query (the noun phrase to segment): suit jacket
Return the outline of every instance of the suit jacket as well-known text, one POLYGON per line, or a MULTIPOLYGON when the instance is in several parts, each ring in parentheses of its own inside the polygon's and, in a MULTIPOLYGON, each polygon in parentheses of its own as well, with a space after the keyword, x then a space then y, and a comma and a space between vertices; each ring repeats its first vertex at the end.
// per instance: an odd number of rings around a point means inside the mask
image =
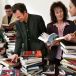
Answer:
MULTIPOLYGON (((8 19, 7 15, 5 15, 2 20, 2 24, 8 24, 8 19)), ((9 24, 10 24, 16 21, 16 20, 15 16, 12 16, 11 20, 9 24)))
POLYGON ((16 32, 17 30, 16 39, 15 52, 15 53, 19 55, 21 54, 21 48, 23 47, 23 50, 26 51, 29 49, 29 46, 28 46, 30 43, 30 47, 31 49, 29 50, 35 50, 33 51, 38 50, 43 50, 45 47, 45 45, 42 41, 38 40, 38 38, 40 35, 41 34, 44 32, 46 32, 46 28, 43 20, 41 16, 29 14, 28 18, 28 22, 27 23, 29 24, 27 24, 23 22, 17 21, 16 24, 16 32), (30 34, 28 39, 27 35, 27 31, 29 31, 30 34), (29 30, 25 28, 27 27, 25 26, 28 26, 29 30), (27 42, 29 39, 29 43, 27 42), (22 46, 22 45, 23 45, 24 46, 22 46))
MULTIPOLYGON (((68 20, 64 22, 67 22, 67 24, 64 29, 63 34, 64 35, 71 33, 74 33, 72 32, 76 31, 76 24, 75 26, 74 22, 68 20)), ((47 32, 48 34, 55 33, 58 35, 58 27, 57 29, 56 24, 55 26, 53 21, 51 24, 50 22, 47 26, 47 32)), ((57 52, 58 48, 58 46, 53 46, 51 49, 50 56, 50 58, 53 62, 56 57, 57 52)))

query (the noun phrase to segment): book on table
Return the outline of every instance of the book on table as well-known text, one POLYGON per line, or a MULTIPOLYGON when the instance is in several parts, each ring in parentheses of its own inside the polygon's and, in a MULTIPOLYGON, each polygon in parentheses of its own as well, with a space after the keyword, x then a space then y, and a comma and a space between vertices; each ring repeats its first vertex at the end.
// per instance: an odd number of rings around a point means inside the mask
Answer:
POLYGON ((72 54, 76 55, 76 49, 65 49, 65 48, 61 46, 61 48, 63 51, 63 53, 68 54, 72 54))
POLYGON ((8 70, 5 69, 4 71, 3 69, 0 75, 1 76, 20 76, 20 71, 18 70, 13 69, 12 71, 12 69, 8 70))
POLYGON ((67 66, 75 69, 76 72, 76 63, 75 65, 76 61, 76 60, 68 61, 70 60, 64 59, 61 61, 61 64, 67 66))
POLYGON ((64 40, 63 39, 60 43, 62 47, 64 47, 66 49, 76 49, 76 43, 64 40))
POLYGON ((74 54, 64 54, 63 52, 63 58, 66 59, 76 60, 76 55, 74 54))

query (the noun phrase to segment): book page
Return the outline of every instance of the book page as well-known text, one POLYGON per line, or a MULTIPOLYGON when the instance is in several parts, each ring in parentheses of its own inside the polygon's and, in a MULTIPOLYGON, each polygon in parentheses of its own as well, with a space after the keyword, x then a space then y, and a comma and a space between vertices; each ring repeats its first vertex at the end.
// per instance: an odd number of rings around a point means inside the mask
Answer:
POLYGON ((49 36, 48 34, 44 32, 45 33, 43 33, 37 38, 40 40, 44 42, 45 43, 47 43, 49 36))
POLYGON ((44 32, 45 33, 43 33, 37 38, 40 40, 44 42, 45 43, 51 43, 55 40, 59 41, 64 39, 66 37, 57 37, 59 36, 55 33, 50 34, 50 35, 44 32))
POLYGON ((1 24, 1 26, 10 26, 7 24, 1 24))

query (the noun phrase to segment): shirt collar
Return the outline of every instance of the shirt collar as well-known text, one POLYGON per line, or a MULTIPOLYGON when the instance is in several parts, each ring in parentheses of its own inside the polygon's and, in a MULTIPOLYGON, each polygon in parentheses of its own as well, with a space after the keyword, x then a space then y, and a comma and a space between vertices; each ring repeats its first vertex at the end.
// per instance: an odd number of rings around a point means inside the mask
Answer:
MULTIPOLYGON (((69 22, 64 22, 64 24, 65 26, 70 25, 69 22)), ((57 23, 52 24, 57 27, 57 23)))

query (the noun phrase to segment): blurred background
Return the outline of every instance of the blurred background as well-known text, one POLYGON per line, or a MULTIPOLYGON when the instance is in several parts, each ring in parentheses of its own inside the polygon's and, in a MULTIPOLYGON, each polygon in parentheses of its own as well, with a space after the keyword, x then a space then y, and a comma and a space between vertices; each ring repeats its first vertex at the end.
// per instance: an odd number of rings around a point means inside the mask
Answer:
MULTIPOLYGON (((0 0, 0 23, 1 25, 2 17, 3 17, 5 13, 4 6, 7 4, 14 5, 16 3, 22 3, 26 4, 27 9, 29 13, 34 14, 38 14, 42 16, 44 20, 46 25, 47 25, 48 22, 49 24, 50 20, 50 15, 49 14, 50 10, 49 12, 51 4, 56 1, 60 1, 64 3, 67 8, 69 9, 68 5, 69 7, 69 1, 71 0, 0 0)), ((69 16, 70 18, 70 13, 69 16)), ((71 17, 71 19, 72 19, 72 18, 71 17)))

